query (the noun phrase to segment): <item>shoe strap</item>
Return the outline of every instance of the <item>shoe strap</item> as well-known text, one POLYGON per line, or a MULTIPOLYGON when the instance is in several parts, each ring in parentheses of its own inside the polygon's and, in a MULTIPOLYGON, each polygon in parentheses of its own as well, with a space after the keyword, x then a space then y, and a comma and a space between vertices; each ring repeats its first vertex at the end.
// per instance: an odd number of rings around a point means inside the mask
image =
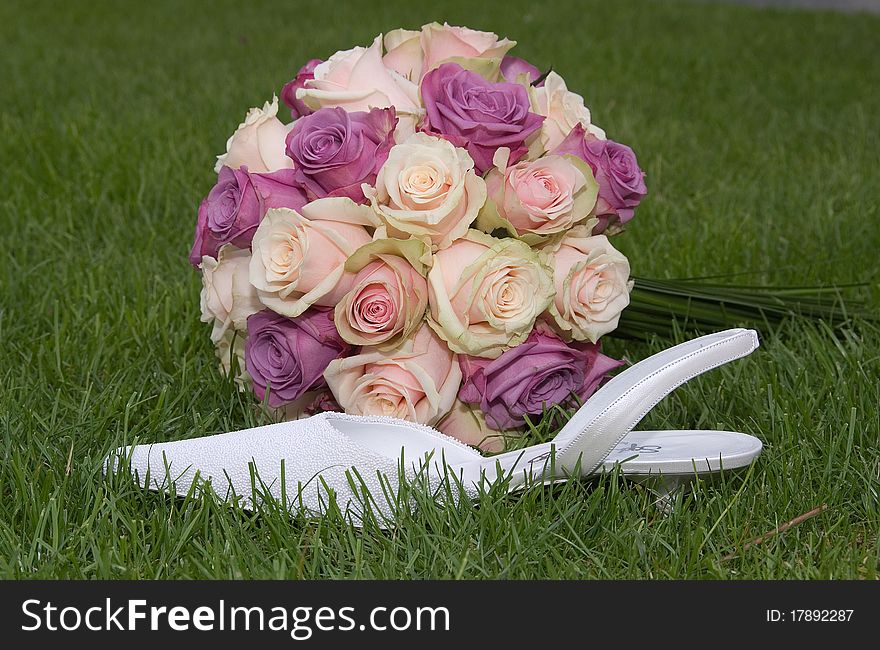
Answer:
POLYGON ((738 328, 700 337, 675 346, 652 356, 632 366, 616 376, 592 396, 553 440, 557 450, 556 462, 571 472, 579 461, 582 474, 592 473, 604 460, 621 439, 634 428, 657 403, 682 384, 707 371, 749 354, 760 345, 755 330, 738 328))

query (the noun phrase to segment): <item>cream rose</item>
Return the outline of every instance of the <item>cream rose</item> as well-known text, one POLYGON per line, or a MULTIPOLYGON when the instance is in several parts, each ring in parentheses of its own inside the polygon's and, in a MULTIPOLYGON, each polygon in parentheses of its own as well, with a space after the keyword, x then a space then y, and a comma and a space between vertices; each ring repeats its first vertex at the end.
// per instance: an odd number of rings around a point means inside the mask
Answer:
POLYGON ((451 409, 461 382, 461 372, 456 356, 424 323, 411 338, 406 339, 395 349, 383 352, 374 348, 366 348, 361 354, 332 361, 323 375, 339 404, 348 414, 390 416, 432 426, 451 409))
POLYGON ((215 172, 219 173, 220 169, 225 166, 235 169, 245 165, 250 173, 265 173, 293 167, 293 162, 285 153, 286 137, 292 126, 283 124, 276 116, 278 109, 278 100, 275 96, 271 102, 266 102, 262 109, 256 107, 249 110, 244 120, 227 142, 227 152, 217 157, 215 172))
MULTIPOLYGON (((589 109, 585 106, 583 97, 568 90, 565 82, 561 76, 551 71, 545 79, 542 87, 531 87, 529 90, 532 108, 535 113, 545 116, 540 132, 540 136, 535 142, 533 150, 537 144, 544 151, 550 151, 562 142, 576 124, 581 124, 587 132, 599 139, 605 140, 605 132, 600 128, 592 124, 589 109)), ((536 155, 542 152, 531 151, 536 155)))
POLYGON ((421 47, 421 32, 417 30, 397 29, 385 34, 384 39, 384 45, 386 52, 383 58, 383 64, 417 85, 422 75, 422 65, 423 59, 421 47))
POLYGON ((497 34, 434 22, 423 26, 421 31, 422 67, 423 74, 447 62, 455 62, 482 75, 491 81, 495 80, 499 74, 501 61, 506 53, 516 45, 516 41, 500 38, 497 34))
POLYGON ((549 242, 542 248, 548 255, 553 266, 556 296, 548 311, 562 332, 577 340, 588 340, 594 343, 602 336, 612 331, 617 327, 622 310, 629 304, 629 296, 633 283, 629 281, 630 267, 627 258, 612 246, 605 235, 591 235, 591 227, 577 226, 563 235, 549 242))
POLYGON ((428 322, 453 351, 476 356, 496 358, 505 350, 522 342, 530 333, 537 317, 549 307, 553 298, 553 284, 551 272, 542 253, 532 249, 523 242, 512 238, 498 239, 471 229, 465 237, 435 254, 432 267, 428 275, 429 305, 428 322))
POLYGON ((486 180, 489 199, 478 217, 477 226, 488 233, 499 227, 531 244, 539 243, 549 235, 563 231, 588 218, 597 202, 598 185, 589 166, 585 162, 574 156, 549 155, 534 161, 521 161, 513 166, 507 167, 509 149, 501 148, 495 156, 495 167, 488 174, 486 180))
POLYGON ((234 380, 240 391, 250 390, 251 378, 247 371, 245 363, 245 342, 247 338, 246 332, 228 329, 216 344, 215 353, 218 359, 221 373, 224 377, 228 377, 233 370, 233 357, 236 361, 236 372, 234 380))
POLYGON ((400 121, 396 132, 399 138, 412 133, 422 113, 418 85, 396 71, 384 65, 382 55, 382 36, 378 35, 369 47, 359 47, 337 52, 314 69, 314 79, 306 80, 303 87, 297 90, 297 98, 314 110, 326 107, 341 107, 347 111, 368 111, 374 108, 394 107, 400 121))
POLYGON ((354 345, 376 345, 383 349, 395 348, 402 340, 410 336, 423 320, 427 304, 427 284, 424 276, 427 271, 421 260, 426 254, 425 245, 416 240, 381 239, 361 247, 346 261, 345 270, 355 274, 350 291, 336 305, 334 319, 338 332, 344 340, 354 345))
POLYGON ((256 291, 249 281, 250 250, 242 250, 228 244, 220 248, 217 259, 205 255, 200 265, 203 285, 200 296, 201 318, 202 322, 213 322, 212 340, 216 345, 230 328, 237 330, 245 330, 247 317, 263 308, 256 291))
POLYGON ((457 399, 448 415, 443 418, 436 426, 439 431, 464 443, 491 453, 495 453, 503 451, 507 445, 505 439, 522 432, 501 432, 490 427, 486 422, 484 414, 478 409, 457 399))
POLYGON ((350 288, 354 275, 345 271, 344 266, 347 259, 356 249, 370 241, 371 237, 366 227, 377 225, 375 215, 369 207, 358 205, 346 197, 331 197, 317 200, 305 205, 300 212, 285 208, 269 209, 253 236, 249 276, 263 304, 277 313, 292 318, 300 315, 312 305, 334 306, 350 288))
POLYGON ((446 140, 422 133, 417 133, 391 149, 388 158, 378 173, 375 187, 363 186, 364 193, 387 228, 387 234, 394 237, 414 237, 431 244, 435 248, 444 248, 465 234, 486 200, 486 183, 474 171, 474 162, 465 150, 456 147, 446 140))

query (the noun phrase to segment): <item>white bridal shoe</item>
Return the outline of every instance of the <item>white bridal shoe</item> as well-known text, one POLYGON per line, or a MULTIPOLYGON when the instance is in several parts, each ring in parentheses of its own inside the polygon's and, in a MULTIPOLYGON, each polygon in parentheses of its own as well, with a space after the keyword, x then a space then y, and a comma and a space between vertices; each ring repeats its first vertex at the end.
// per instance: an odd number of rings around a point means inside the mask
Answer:
POLYGON ((309 418, 194 439, 121 448, 112 453, 105 467, 128 467, 141 487, 187 495, 195 482, 208 481, 216 494, 227 499, 241 498, 241 506, 251 508, 262 499, 273 498, 289 508, 316 515, 326 510, 331 490, 341 511, 359 515, 367 492, 373 509, 393 518, 395 495, 401 473, 410 478, 427 476, 432 487, 451 477, 470 495, 498 480, 507 480, 510 490, 603 472, 620 465, 622 475, 633 478, 660 477, 667 489, 677 481, 700 474, 748 466, 759 454, 763 444, 754 436, 728 431, 632 431, 638 422, 666 395, 696 375, 751 353, 759 345, 755 330, 732 329, 691 340, 654 355, 621 372, 590 397, 552 441, 488 457, 430 427, 396 419, 324 413, 309 418))

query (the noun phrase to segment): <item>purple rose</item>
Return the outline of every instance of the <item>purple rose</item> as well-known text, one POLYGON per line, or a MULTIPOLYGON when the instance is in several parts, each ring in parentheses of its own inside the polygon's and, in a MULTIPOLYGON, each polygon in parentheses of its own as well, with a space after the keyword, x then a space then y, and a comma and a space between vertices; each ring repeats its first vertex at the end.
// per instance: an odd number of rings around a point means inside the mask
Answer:
POLYGON ((512 83, 492 83, 454 63, 446 63, 426 74, 422 81, 421 91, 427 114, 426 131, 441 135, 457 146, 465 147, 473 159, 480 175, 492 167, 495 151, 500 147, 508 147, 511 151, 510 164, 516 163, 527 151, 526 139, 540 128, 544 117, 531 112, 528 94, 523 85, 512 83))
POLYGON ((321 109, 296 121, 287 138, 287 155, 295 162, 294 172, 296 180, 305 190, 311 200, 332 196, 346 196, 359 203, 366 201, 361 188, 361 183, 374 184, 378 170, 387 159, 389 150, 394 145, 393 134, 397 121, 394 108, 374 109, 368 112, 347 112, 341 107, 321 109))
MULTIPOLYGON (((540 69, 521 58, 507 55, 503 58, 500 65, 501 74, 505 81, 512 83, 517 82, 517 78, 524 73, 528 76, 528 83, 532 84, 542 76, 540 69)), ((537 86, 543 86, 543 79, 537 86)))
POLYGON ((583 343, 567 344, 547 328, 538 325, 522 344, 506 351, 494 360, 463 355, 458 356, 464 379, 458 397, 463 402, 479 405, 490 426, 500 429, 512 429, 524 424, 526 414, 541 414, 545 408, 565 402, 573 393, 584 401, 595 391, 608 372, 623 364, 600 353, 599 344, 583 343))
POLYGON ((271 173, 250 174, 251 181, 260 199, 262 206, 261 220, 267 209, 284 207, 299 211, 308 201, 305 193, 301 187, 296 183, 294 171, 290 169, 282 169, 271 173))
POLYGON ((560 155, 571 154, 582 159, 590 166, 599 185, 599 196, 595 212, 596 216, 615 218, 623 225, 634 216, 634 209, 646 195, 647 189, 644 180, 645 173, 640 169, 634 152, 630 147, 610 140, 599 140, 591 135, 587 135, 582 125, 577 124, 566 138, 556 148, 552 153, 560 155))
POLYGON ((295 120, 303 116, 313 113, 313 110, 306 105, 302 100, 297 99, 296 92, 299 88, 303 88, 306 81, 314 79, 314 69, 323 62, 319 59, 312 59, 305 64, 299 71, 293 80, 286 83, 281 92, 281 98, 291 111, 291 117, 295 120))
POLYGON ((293 170, 286 169, 264 174, 249 173, 246 167, 235 169, 223 166, 220 171, 217 183, 200 205, 193 244, 189 257, 191 264, 198 267, 204 255, 216 258, 220 247, 229 242, 239 248, 249 248, 255 231, 267 209, 274 207, 287 207, 298 210, 307 202, 304 192, 294 184, 293 170))
POLYGON ((304 411, 306 415, 314 415, 326 412, 344 412, 329 389, 320 391, 310 403, 305 407, 304 411))
POLYGON ((322 375, 330 362, 348 353, 350 346, 341 339, 334 325, 332 310, 321 310, 313 308, 293 320, 267 310, 263 310, 249 317, 247 323, 248 336, 245 345, 245 366, 252 379, 254 391, 257 397, 262 400, 269 389, 269 405, 274 408, 293 402, 309 390, 327 387, 322 375))

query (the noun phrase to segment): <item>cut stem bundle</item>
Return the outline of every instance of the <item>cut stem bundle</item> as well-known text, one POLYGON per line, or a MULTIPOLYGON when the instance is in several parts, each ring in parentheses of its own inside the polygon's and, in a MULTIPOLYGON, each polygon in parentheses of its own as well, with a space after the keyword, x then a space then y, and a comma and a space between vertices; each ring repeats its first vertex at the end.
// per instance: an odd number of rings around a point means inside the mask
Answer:
POLYGON ((619 326, 611 335, 624 338, 648 340, 655 335, 672 339, 680 331, 708 332, 738 326, 750 327, 766 333, 787 319, 793 317, 824 321, 836 327, 857 319, 877 321, 877 314, 869 310, 866 301, 855 293, 867 287, 866 282, 826 287, 818 286, 782 287, 707 283, 696 280, 661 280, 634 278, 635 285, 631 293, 631 302, 622 314, 619 326))

